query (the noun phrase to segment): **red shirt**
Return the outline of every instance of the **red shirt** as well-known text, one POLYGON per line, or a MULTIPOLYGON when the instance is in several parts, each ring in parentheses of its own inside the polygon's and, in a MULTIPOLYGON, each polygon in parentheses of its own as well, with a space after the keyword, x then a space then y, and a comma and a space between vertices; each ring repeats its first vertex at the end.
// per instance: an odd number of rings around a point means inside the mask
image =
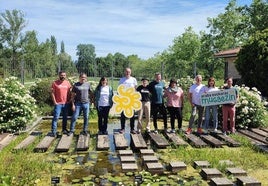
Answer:
POLYGON ((57 80, 52 83, 52 92, 54 93, 55 99, 57 104, 66 104, 68 101, 68 96, 71 86, 69 82, 70 81, 65 80, 63 81, 57 80))

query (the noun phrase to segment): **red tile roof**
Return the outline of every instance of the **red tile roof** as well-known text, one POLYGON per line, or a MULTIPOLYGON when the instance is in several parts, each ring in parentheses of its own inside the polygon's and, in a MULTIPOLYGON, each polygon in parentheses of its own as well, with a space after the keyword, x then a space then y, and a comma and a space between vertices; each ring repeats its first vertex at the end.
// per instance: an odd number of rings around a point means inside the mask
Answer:
POLYGON ((239 52, 241 48, 239 47, 236 48, 227 50, 221 51, 213 55, 216 57, 223 58, 233 57, 236 57, 239 52))

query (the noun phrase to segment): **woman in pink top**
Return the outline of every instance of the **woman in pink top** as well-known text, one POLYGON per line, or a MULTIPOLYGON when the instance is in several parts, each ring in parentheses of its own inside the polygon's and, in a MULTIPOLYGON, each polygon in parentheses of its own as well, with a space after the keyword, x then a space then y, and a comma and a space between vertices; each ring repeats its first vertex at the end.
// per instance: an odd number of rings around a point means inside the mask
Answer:
POLYGON ((177 86, 177 82, 175 79, 171 79, 170 82, 169 87, 165 90, 164 95, 167 99, 167 109, 170 115, 171 129, 171 133, 175 133, 175 128, 174 126, 175 120, 176 117, 178 121, 178 129, 181 130, 182 124, 182 117, 183 99, 183 90, 179 87, 177 86))

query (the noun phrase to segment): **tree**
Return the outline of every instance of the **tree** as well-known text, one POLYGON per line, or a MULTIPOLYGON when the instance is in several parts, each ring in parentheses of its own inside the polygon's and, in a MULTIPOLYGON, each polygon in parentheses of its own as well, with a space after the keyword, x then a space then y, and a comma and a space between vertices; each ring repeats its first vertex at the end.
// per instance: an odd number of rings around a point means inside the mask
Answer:
POLYGON ((76 55, 78 56, 78 60, 76 63, 76 67, 79 73, 83 73, 81 72, 87 73, 88 76, 95 76, 96 73, 95 68, 96 70, 95 59, 96 56, 95 51, 95 47, 91 44, 79 44, 77 47, 77 51, 76 55))
POLYGON ((212 37, 211 39, 214 41, 214 48, 220 50, 218 51, 233 48, 239 46, 246 41, 247 37, 247 33, 241 32, 239 32, 239 30, 245 18, 245 17, 241 12, 241 7, 236 6, 236 0, 230 0, 230 1, 226 8, 225 7, 225 12, 220 14, 215 18, 208 18, 208 23, 209 23, 207 27, 210 28, 210 33, 212 37))
POLYGON ((2 37, 4 37, 4 41, 7 43, 7 47, 11 50, 11 67, 13 70, 13 74, 16 76, 20 69, 19 58, 19 51, 21 48, 21 39, 23 38, 22 31, 26 26, 26 22, 24 18, 25 17, 24 13, 18 10, 11 10, 13 11, 6 10, 5 13, 1 13, 1 18, 5 21, 3 27, 3 33, 2 37))
POLYGON ((238 55, 238 57, 235 63, 236 67, 238 71, 241 75, 243 80, 247 86, 254 87, 258 88, 263 94, 263 95, 268 96, 268 80, 267 76, 268 72, 268 29, 266 29, 262 31, 258 31, 253 35, 249 39, 248 43, 243 46, 238 55))
POLYGON ((198 67, 198 61, 197 61, 200 50, 200 39, 199 35, 194 32, 192 27, 188 27, 182 35, 177 37, 173 40, 173 45, 169 47, 169 49, 161 54, 162 57, 161 57, 165 65, 165 71, 169 77, 185 77, 189 75, 194 76, 196 68, 194 67, 195 63, 198 67))
POLYGON ((241 8, 241 11, 244 18, 239 26, 237 30, 239 32, 243 32, 248 34, 249 35, 253 34, 258 30, 263 30, 267 28, 268 28, 268 2, 263 0, 254 0, 252 4, 249 6, 247 6, 247 5, 241 8))

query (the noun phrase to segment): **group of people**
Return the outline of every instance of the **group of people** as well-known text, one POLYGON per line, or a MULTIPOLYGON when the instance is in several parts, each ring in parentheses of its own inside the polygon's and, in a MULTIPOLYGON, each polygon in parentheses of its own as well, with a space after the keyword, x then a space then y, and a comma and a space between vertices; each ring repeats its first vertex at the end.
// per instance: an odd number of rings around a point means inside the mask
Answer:
MULTIPOLYGON (((62 134, 72 135, 75 130, 76 121, 82 110, 83 112, 83 127, 81 134, 88 135, 88 129, 90 102, 94 102, 98 115, 98 126, 99 130, 98 134, 108 134, 107 129, 108 118, 110 110, 113 105, 112 96, 113 98, 113 88, 108 84, 108 80, 105 76, 101 78, 95 91, 92 91, 90 84, 87 81, 87 76, 84 72, 79 75, 79 81, 72 85, 66 78, 66 73, 62 71, 59 74, 59 79, 53 82, 51 88, 51 94, 54 105, 54 113, 52 121, 51 131, 53 136, 57 136, 57 122, 62 111, 62 134), (67 119, 70 104, 73 112, 71 121, 70 130, 67 129, 67 119)), ((130 132, 134 134, 142 131, 143 127, 142 122, 145 114, 145 130, 151 133, 151 127, 150 118, 153 118, 154 133, 158 133, 158 127, 157 122, 159 114, 163 117, 164 132, 175 133, 175 121, 177 118, 178 130, 182 132, 182 113, 184 102, 184 92, 177 84, 177 80, 171 79, 167 88, 163 81, 160 73, 155 73, 155 79, 149 83, 149 78, 143 77, 139 86, 135 77, 131 76, 131 68, 125 68, 124 75, 119 81, 119 85, 124 85, 126 88, 133 87, 141 94, 141 108, 138 112, 137 130, 135 130, 135 116, 130 118, 130 132), (169 113, 171 130, 168 132, 167 113, 169 113)), ((215 80, 213 77, 209 78, 207 86, 202 84, 202 76, 198 74, 195 78, 195 83, 190 88, 188 92, 189 101, 192 107, 188 128, 185 133, 189 135, 192 131, 196 116, 198 114, 197 132, 202 133, 209 128, 210 116, 212 111, 213 121, 213 130, 217 132, 218 124, 218 105, 213 105, 204 107, 201 104, 200 96, 205 93, 219 90, 215 85, 215 80), (204 110, 205 112, 205 120, 203 121, 204 110)), ((222 129, 225 134, 229 131, 235 133, 235 103, 229 103, 222 106, 223 124, 222 129), (230 120, 230 126, 228 129, 228 120, 230 120)), ((125 132, 126 117, 123 111, 120 116, 120 123, 121 125, 120 134, 125 132)), ((232 78, 228 78, 226 82, 227 84, 223 89, 229 89, 234 88, 232 78)), ((236 89, 236 100, 239 97, 236 89)))
POLYGON ((54 105, 53 118, 52 120, 51 131, 52 136, 57 137, 57 123, 61 113, 62 113, 62 133, 71 136, 75 131, 75 127, 77 119, 82 111, 83 113, 83 128, 80 134, 88 135, 89 112, 90 108, 90 103, 94 101, 98 114, 99 134, 107 134, 107 126, 109 111, 113 104, 112 98, 113 96, 113 92, 112 87, 108 85, 108 80, 105 76, 101 78, 97 87, 93 93, 91 86, 87 81, 87 76, 84 72, 79 75, 79 81, 72 86, 66 78, 66 73, 62 70, 59 74, 59 79, 53 82, 51 88, 51 94, 54 105), (70 130, 67 129, 67 120, 68 112, 71 106, 73 113, 71 120, 70 130))
MULTIPOLYGON (((200 99, 202 94, 214 91, 218 91, 219 90, 215 85, 215 80, 213 77, 209 77, 207 86, 203 85, 202 82, 202 76, 198 74, 195 78, 196 83, 192 85, 189 90, 188 97, 192 107, 190 120, 189 121, 189 125, 187 131, 186 129, 186 134, 188 134, 192 133, 192 129, 194 124, 196 115, 198 115, 197 124, 197 131, 199 134, 203 133, 203 129, 205 129, 205 133, 208 128, 209 128, 210 116, 212 113, 213 123, 213 128, 214 132, 216 132, 218 127, 218 105, 214 105, 208 106, 205 107, 201 105, 201 101, 200 99), (205 109, 205 118, 204 123, 203 123, 203 115, 205 109)), ((235 134, 235 104, 239 98, 239 95, 237 90, 233 85, 233 79, 230 77, 226 79, 226 85, 222 88, 225 89, 234 89, 236 94, 236 100, 232 103, 227 103, 222 105, 222 115, 223 123, 222 130, 224 135, 225 135, 230 132, 235 134), (230 122, 230 126, 228 126, 228 119, 230 122)))
MULTIPOLYGON (((134 134, 141 132, 142 128, 143 115, 145 115, 145 123, 147 132, 151 132, 150 125, 151 127, 150 120, 151 114, 153 118, 154 132, 158 134, 158 128, 157 121, 159 112, 162 115, 164 123, 164 130, 167 131, 167 109, 170 115, 171 131, 169 132, 175 133, 175 120, 177 117, 178 123, 178 128, 181 129, 182 125, 182 119, 183 95, 183 90, 177 86, 177 81, 171 78, 168 88, 166 88, 164 83, 162 80, 160 73, 155 73, 155 79, 149 83, 149 79, 145 77, 141 79, 142 83, 137 88, 137 82, 136 78, 132 77, 130 68, 125 68, 125 76, 120 79, 119 85, 123 84, 126 87, 134 87, 141 95, 141 100, 142 106, 138 113, 138 119, 137 130, 135 130, 135 115, 130 119, 130 132, 134 134), (167 105, 165 105, 164 97, 167 99, 167 105)), ((120 117, 121 125, 120 133, 125 133, 125 122, 126 118, 123 112, 122 112, 120 117)))

